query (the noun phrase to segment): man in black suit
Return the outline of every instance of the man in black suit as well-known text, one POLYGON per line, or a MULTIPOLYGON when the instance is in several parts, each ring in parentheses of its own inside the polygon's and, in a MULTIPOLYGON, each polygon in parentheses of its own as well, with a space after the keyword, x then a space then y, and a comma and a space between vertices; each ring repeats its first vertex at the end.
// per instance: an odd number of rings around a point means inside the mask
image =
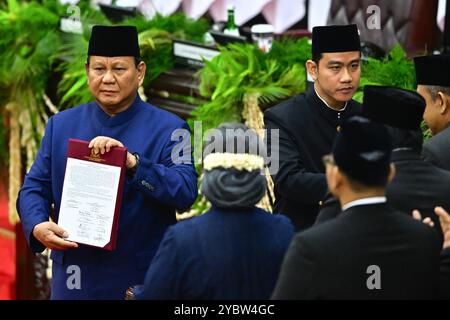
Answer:
POLYGON ((302 230, 312 225, 318 213, 319 205, 326 193, 326 181, 324 173, 325 169, 321 161, 322 156, 329 153, 333 142, 343 120, 359 112, 360 105, 351 98, 359 86, 360 74, 360 42, 356 24, 346 26, 329 26, 313 28, 312 41, 312 60, 308 60, 306 64, 307 69, 314 81, 314 86, 302 94, 294 97, 270 109, 265 112, 265 125, 268 130, 267 140, 268 148, 272 158, 279 156, 279 169, 277 173, 271 172, 275 185, 275 194, 276 198, 274 211, 289 216, 298 230, 302 230), (279 129, 279 145, 272 144, 270 130, 279 129))
POLYGON ((275 299, 427 299, 436 297, 438 286, 440 245, 436 232, 424 224, 390 208, 386 203, 385 187, 389 177, 395 169, 390 163, 391 149, 390 137, 385 127, 360 116, 355 116, 346 121, 333 146, 332 155, 325 157, 327 182, 330 190, 340 201, 343 211, 337 218, 300 233, 294 238, 286 255, 273 297, 275 299))
MULTIPOLYGON (((362 115, 374 121, 386 125, 392 140, 392 160, 396 169, 396 174, 386 189, 386 196, 389 204, 395 209, 410 214, 414 209, 418 209, 424 217, 430 217, 441 239, 442 235, 439 220, 434 211, 435 206, 440 206, 450 211, 450 190, 441 186, 450 184, 450 172, 439 168, 421 158, 422 142, 422 133, 420 127, 425 107, 425 101, 418 93, 404 89, 382 86, 365 86, 362 108, 362 115)), ((317 223, 332 218, 340 212, 338 201, 327 200, 318 216, 317 223)))
POLYGON ((432 55, 428 56, 417 57, 414 59, 417 83, 417 92, 421 94, 426 100, 426 107, 423 118, 434 136, 424 144, 423 150, 423 154, 426 160, 446 170, 450 170, 450 75, 450 55, 432 55))

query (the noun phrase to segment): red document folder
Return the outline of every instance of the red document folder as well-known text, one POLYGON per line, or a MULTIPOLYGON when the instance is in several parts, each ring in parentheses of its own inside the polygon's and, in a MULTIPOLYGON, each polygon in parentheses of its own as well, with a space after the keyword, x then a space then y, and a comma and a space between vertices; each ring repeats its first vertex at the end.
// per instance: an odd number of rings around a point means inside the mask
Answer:
POLYGON ((117 234, 123 189, 125 177, 126 165, 127 149, 122 147, 113 147, 110 151, 103 154, 94 154, 92 149, 89 148, 89 142, 75 139, 69 139, 67 157, 87 161, 99 163, 106 165, 116 166, 121 168, 115 207, 112 227, 111 231, 110 242, 101 249, 110 250, 114 250, 116 246, 117 234))

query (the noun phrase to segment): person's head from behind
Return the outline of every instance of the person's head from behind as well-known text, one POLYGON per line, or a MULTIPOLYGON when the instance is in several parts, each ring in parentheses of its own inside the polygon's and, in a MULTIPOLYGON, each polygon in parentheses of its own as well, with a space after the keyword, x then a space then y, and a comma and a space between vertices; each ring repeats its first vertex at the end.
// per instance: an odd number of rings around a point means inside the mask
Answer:
POLYGON ((414 58, 417 87, 417 92, 426 100, 426 106, 423 118, 433 134, 434 135, 442 131, 447 126, 450 121, 450 55, 432 55, 428 56, 423 56, 414 58))
POLYGON ((306 62, 306 68, 313 79, 315 83, 315 88, 320 96, 332 107, 338 109, 343 107, 345 103, 352 98, 359 85, 361 71, 360 66, 361 55, 360 50, 360 41, 356 25, 348 25, 346 26, 330 26, 314 27, 312 37, 312 59, 306 62))
POLYGON ((125 110, 131 105, 135 98, 139 87, 143 82, 146 69, 145 63, 141 61, 136 27, 130 26, 93 26, 89 43, 88 56, 85 67, 90 90, 102 109, 110 115, 114 115, 125 110))
POLYGON ((383 125, 373 122, 366 118, 359 116, 354 116, 349 119, 343 124, 341 132, 337 136, 333 145, 332 153, 324 157, 327 181, 330 192, 339 199, 342 205, 350 201, 366 197, 384 195, 386 185, 395 173, 394 166, 390 164, 391 148, 391 143, 389 135, 386 129, 383 125))
POLYGON ((425 108, 425 101, 423 97, 416 92, 399 88, 387 86, 378 86, 368 85, 364 87, 364 94, 362 106, 362 115, 371 120, 385 125, 391 138, 393 150, 410 150, 416 153, 421 153, 423 140, 422 136, 421 125, 423 115, 425 108))
POLYGON ((203 155, 203 162, 204 174, 201 184, 201 192, 210 203, 215 207, 227 209, 246 209, 251 208, 260 201, 265 194, 266 190, 266 180, 263 174, 264 160, 259 154, 266 154, 261 150, 264 148, 262 140, 258 136, 255 131, 240 123, 224 123, 217 128, 209 131, 205 138, 205 145, 203 155))

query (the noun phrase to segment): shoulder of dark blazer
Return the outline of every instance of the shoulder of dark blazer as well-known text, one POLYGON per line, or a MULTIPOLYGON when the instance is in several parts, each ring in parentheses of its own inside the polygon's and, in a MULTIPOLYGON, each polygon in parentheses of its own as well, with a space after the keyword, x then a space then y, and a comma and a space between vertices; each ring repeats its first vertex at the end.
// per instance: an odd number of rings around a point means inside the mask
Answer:
POLYGON ((431 238, 437 238, 437 236, 432 228, 428 227, 419 221, 415 221, 412 217, 402 212, 393 209, 386 203, 381 204, 364 206, 356 206, 348 209, 344 212, 340 212, 337 217, 319 224, 299 233, 296 237, 303 239, 298 241, 308 241, 315 243, 325 241, 329 241, 330 237, 326 235, 333 235, 333 238, 338 237, 343 234, 335 231, 341 229, 358 228, 358 224, 365 219, 372 220, 376 223, 382 217, 386 217, 388 221, 400 221, 411 228, 416 230, 422 234, 427 234, 431 238))
POLYGON ((432 137, 424 143, 424 149, 433 152, 438 152, 444 144, 445 145, 450 144, 450 126, 445 129, 432 137))
POLYGON ((448 248, 443 249, 441 253, 441 258, 444 259, 445 259, 445 262, 446 260, 448 264, 449 262, 449 268, 450 266, 450 247, 446 247, 448 248))

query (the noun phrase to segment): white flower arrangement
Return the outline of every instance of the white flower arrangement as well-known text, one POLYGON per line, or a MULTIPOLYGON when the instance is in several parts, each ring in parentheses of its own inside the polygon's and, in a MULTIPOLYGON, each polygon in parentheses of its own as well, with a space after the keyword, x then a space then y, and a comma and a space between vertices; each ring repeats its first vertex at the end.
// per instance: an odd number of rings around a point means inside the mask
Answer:
POLYGON ((227 169, 232 168, 242 171, 242 170, 251 171, 259 169, 262 170, 264 167, 264 161, 263 157, 257 155, 247 154, 221 153, 211 153, 204 158, 203 163, 204 170, 208 171, 217 168, 223 168, 227 169))

